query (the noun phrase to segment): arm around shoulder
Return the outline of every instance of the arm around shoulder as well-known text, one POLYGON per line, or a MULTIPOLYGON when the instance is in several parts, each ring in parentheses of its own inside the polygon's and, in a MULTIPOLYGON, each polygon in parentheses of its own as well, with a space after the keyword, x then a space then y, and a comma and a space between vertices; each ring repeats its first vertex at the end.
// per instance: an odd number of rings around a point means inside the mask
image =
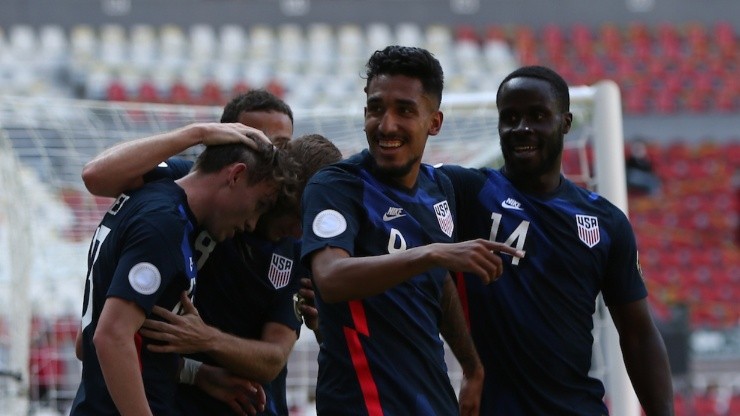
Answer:
POLYGON ((175 130, 118 144, 104 151, 84 166, 82 173, 82 178, 88 191, 99 196, 115 197, 125 190, 138 188, 144 183, 143 176, 163 161, 182 152, 191 147, 199 144, 212 145, 241 142, 253 146, 255 141, 269 141, 259 130, 237 123, 194 123, 175 130))

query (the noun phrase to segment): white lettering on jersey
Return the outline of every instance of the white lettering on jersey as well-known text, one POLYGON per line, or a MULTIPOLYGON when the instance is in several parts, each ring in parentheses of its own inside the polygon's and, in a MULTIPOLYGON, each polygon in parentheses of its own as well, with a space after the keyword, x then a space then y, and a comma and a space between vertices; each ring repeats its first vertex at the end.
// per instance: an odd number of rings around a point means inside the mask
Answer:
POLYGON ((117 198, 113 203, 107 212, 112 215, 116 215, 120 210, 123 206, 126 201, 130 198, 128 195, 124 194, 120 194, 117 198))
POLYGON ((83 314, 81 320, 81 327, 83 330, 92 322, 93 300, 93 272, 95 264, 99 256, 102 245, 105 240, 111 231, 111 229, 101 224, 96 230, 88 253, 90 262, 90 266, 87 277, 85 298, 87 299, 83 309, 83 314))
POLYGON ((391 253, 405 251, 407 247, 405 240, 400 231, 394 228, 391 228, 388 244, 388 253, 391 253))
POLYGON ((211 237, 207 231, 203 231, 198 234, 195 240, 194 244, 194 248, 199 254, 198 258, 197 265, 199 271, 203 266, 218 243, 211 237))
MULTIPOLYGON (((528 229, 530 222, 528 221, 522 221, 508 238, 503 243, 514 248, 523 252, 524 252, 524 245, 527 237, 528 229)), ((502 217, 502 215, 498 213, 492 212, 491 217, 492 223, 489 240, 495 242, 496 240, 502 217)), ((518 257, 512 257, 512 265, 518 265, 520 258, 518 257)))

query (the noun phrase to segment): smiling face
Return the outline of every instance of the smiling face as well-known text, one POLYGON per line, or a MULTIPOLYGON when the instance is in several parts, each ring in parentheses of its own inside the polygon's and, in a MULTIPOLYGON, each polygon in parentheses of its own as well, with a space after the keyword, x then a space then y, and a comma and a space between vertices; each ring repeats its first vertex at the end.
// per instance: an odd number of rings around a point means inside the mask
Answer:
POLYGON ((429 95, 425 94, 420 80, 402 75, 392 75, 382 74, 372 78, 366 89, 367 101, 365 109, 365 130, 370 152, 376 162, 379 174, 386 177, 402 186, 409 188, 414 186, 428 136, 438 134, 442 124, 442 113, 438 110, 434 100, 429 95))
POLYGON ((571 113, 562 111, 554 90, 547 81, 536 78, 520 77, 508 80, 501 88, 497 101, 499 116, 498 131, 507 174, 513 181, 523 184, 528 184, 533 190, 550 191, 559 183, 564 134, 569 131, 572 120, 571 113))

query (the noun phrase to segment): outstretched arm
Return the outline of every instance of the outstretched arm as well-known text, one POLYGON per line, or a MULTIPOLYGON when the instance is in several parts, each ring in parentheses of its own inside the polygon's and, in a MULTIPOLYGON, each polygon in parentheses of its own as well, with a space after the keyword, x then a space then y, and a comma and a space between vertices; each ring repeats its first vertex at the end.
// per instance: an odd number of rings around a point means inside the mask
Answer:
POLYGON ((628 304, 609 307, 610 313, 620 337, 620 344, 625 365, 633 386, 641 404, 647 416, 673 415, 673 392, 671 374, 669 363, 664 342, 649 313, 647 300, 643 299, 628 304))
POLYGON ((296 332, 287 326, 274 322, 269 322, 264 326, 261 339, 245 339, 226 333, 206 324, 201 318, 197 310, 184 294, 181 300, 184 313, 179 315, 160 307, 154 307, 152 312, 165 320, 162 321, 147 319, 140 330, 141 335, 163 342, 161 345, 149 344, 148 348, 155 352, 168 352, 186 354, 199 352, 208 354, 220 365, 234 374, 263 383, 272 381, 285 366, 297 338, 296 332))
POLYGON ((457 291, 449 274, 445 279, 441 301, 442 317, 440 328, 440 332, 463 369, 463 378, 459 396, 460 416, 478 415, 480 411, 480 403, 484 379, 484 369, 476 350, 467 326, 457 291))
POLYGON ((269 139, 259 130, 237 123, 195 123, 172 131, 118 144, 104 151, 83 167, 82 178, 88 191, 95 195, 102 196, 115 197, 125 190, 138 188, 144 183, 143 176, 163 161, 195 145, 214 145, 239 142, 251 144, 258 140, 269 143, 269 139))
POLYGON ((459 243, 435 243, 385 255, 361 257, 352 257, 343 249, 328 247, 313 253, 311 261, 314 282, 325 302, 336 302, 362 298, 378 294, 434 267, 442 267, 449 270, 474 273, 487 283, 499 278, 503 270, 502 261, 497 252, 522 257, 522 253, 507 245, 482 239, 478 239, 459 243))

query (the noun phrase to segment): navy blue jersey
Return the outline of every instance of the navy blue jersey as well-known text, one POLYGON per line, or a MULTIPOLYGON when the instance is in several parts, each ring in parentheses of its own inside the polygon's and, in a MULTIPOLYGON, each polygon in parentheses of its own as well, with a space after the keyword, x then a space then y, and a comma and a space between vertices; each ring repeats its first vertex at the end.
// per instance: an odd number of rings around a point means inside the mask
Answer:
MULTIPOLYGON (((270 322, 280 323, 299 332, 302 321, 295 311, 293 297, 298 291, 301 278, 309 275, 299 261, 300 243, 291 239, 285 239, 277 243, 267 242, 251 234, 244 234, 218 244, 210 238, 207 232, 201 232, 196 238, 194 245, 196 261, 199 272, 198 289, 194 297, 194 302, 204 322, 232 335, 248 339, 261 339, 264 325, 270 322)), ((183 415, 230 415, 234 412, 223 403, 213 398, 194 386, 179 385, 177 397, 178 408, 183 415)), ((268 398, 266 408, 262 415, 287 415, 286 386, 287 369, 285 367, 274 381, 262 385, 268 398)), ((181 159, 172 158, 146 176, 147 180, 163 177, 178 178, 187 174, 192 166, 192 162, 181 159)), ((213 365, 219 365, 206 354, 193 354, 192 358, 213 365)))
MULTIPOLYGON (((244 234, 218 244, 210 253, 200 253, 209 257, 204 260, 202 256, 197 263, 203 265, 199 272, 198 288, 193 300, 204 322, 216 327, 223 331, 242 338, 261 339, 265 323, 276 322, 298 331, 302 323, 300 316, 295 312, 293 295, 298 291, 301 277, 308 276, 299 261, 299 246, 296 242, 286 239, 276 244, 264 242, 251 235, 244 234)), ((195 386, 181 385, 178 391, 178 406, 183 415, 229 415, 234 412, 223 403, 206 394, 195 386)), ((274 381, 263 385, 268 399, 265 415, 288 415, 285 392, 285 379, 288 372, 284 369, 274 381)), ((219 365, 206 354, 193 354, 192 358, 214 365, 219 365)), ((196 251, 200 248, 197 242, 196 251)))
POLYGON ((460 240, 483 238, 511 245, 527 253, 521 260, 504 255, 504 273, 496 282, 484 286, 477 276, 466 275, 458 287, 468 314, 472 335, 486 371, 481 414, 520 415, 564 414, 575 415, 607 415, 607 409, 602 400, 604 388, 601 382, 587 375, 591 366, 593 316, 597 295, 602 292, 607 305, 619 305, 645 298, 647 294, 638 265, 635 239, 629 222, 623 212, 601 196, 577 186, 564 178, 556 191, 544 197, 534 197, 518 191, 500 171, 489 169, 478 170, 451 166, 442 166, 454 184, 459 215, 458 228, 460 240))
MULTIPOLYGON (((452 415, 458 413, 457 401, 447 374, 442 340, 439 335, 442 287, 447 271, 442 268, 433 268, 377 295, 347 302, 327 303, 323 301, 320 291, 316 291, 320 330, 323 338, 318 359, 319 369, 317 384, 317 412, 321 415, 452 415)), ((432 243, 452 243, 454 237, 451 208, 451 190, 448 179, 427 165, 422 165, 416 186, 409 191, 396 188, 380 181, 371 174, 372 158, 366 150, 347 160, 323 169, 311 179, 305 190, 303 199, 304 221, 303 261, 307 263, 312 253, 328 246, 341 248, 354 257, 382 255, 432 243)))
MULTIPOLYGON (((90 246, 82 319, 83 370, 81 383, 72 407, 71 415, 113 415, 118 413, 106 387, 93 341, 93 337, 105 300, 112 296, 133 302, 149 315, 154 305, 177 311, 182 291, 192 291, 195 283, 196 271, 191 246, 191 242, 195 221, 188 207, 185 192, 172 181, 165 179, 145 186, 138 190, 120 195, 105 215, 97 229, 90 246)), ((174 414, 174 395, 177 384, 179 363, 176 354, 151 353, 147 348, 149 340, 138 335, 132 340, 138 347, 139 363, 129 363, 141 367, 144 385, 151 410, 158 415, 174 414)))

